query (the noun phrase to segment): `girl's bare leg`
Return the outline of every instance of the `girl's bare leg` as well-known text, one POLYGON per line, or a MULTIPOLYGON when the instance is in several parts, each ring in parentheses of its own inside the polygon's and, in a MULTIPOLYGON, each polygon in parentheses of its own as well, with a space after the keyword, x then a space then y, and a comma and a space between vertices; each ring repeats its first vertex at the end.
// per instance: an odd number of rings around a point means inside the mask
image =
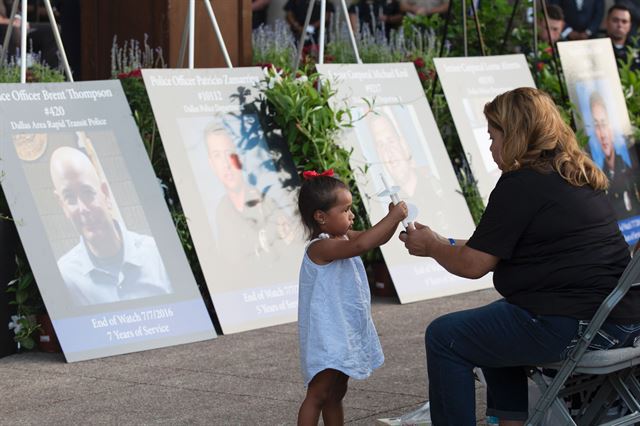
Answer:
POLYGON ((322 417, 325 426, 339 426, 344 425, 344 413, 342 401, 347 392, 348 376, 341 372, 336 372, 338 373, 335 379, 334 385, 332 388, 332 392, 329 398, 325 403, 322 410, 322 417))
POLYGON ((340 401, 338 410, 335 403, 336 398, 342 391, 342 397, 346 391, 346 384, 348 377, 339 371, 331 369, 326 369, 316 375, 309 384, 306 396, 299 410, 297 426, 317 426, 321 411, 325 425, 343 424, 342 406, 340 401), (327 423, 332 421, 339 416, 341 423, 327 423))

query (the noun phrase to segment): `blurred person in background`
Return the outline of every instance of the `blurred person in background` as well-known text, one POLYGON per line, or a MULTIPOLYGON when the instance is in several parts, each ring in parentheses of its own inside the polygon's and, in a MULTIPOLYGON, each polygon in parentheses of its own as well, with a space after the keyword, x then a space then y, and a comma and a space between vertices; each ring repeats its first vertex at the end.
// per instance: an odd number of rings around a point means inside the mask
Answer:
POLYGON ((565 24, 563 11, 559 6, 550 4, 547 7, 548 29, 544 17, 544 13, 538 13, 538 36, 540 41, 548 43, 550 46, 554 46, 556 42, 560 40, 565 24))
MULTIPOLYGON (((299 39, 302 34, 306 34, 305 44, 317 44, 318 40, 320 23, 320 2, 315 0, 310 0, 315 3, 313 7, 312 14, 307 28, 304 28, 305 19, 309 5, 309 0, 288 0, 284 7, 286 14, 286 20, 290 27, 296 38, 299 39)), ((326 1, 326 12, 325 27, 328 27, 329 23, 334 12, 334 7, 332 1, 326 1)))
POLYGON ((565 29, 563 33, 563 38, 570 40, 584 40, 589 38, 597 33, 604 16, 604 0, 550 0, 550 3, 560 6, 563 11, 567 27, 565 29))
POLYGON ((266 24, 268 10, 271 0, 252 0, 252 29, 256 29, 262 25, 266 24))
POLYGON ((449 0, 401 0, 400 4, 402 13, 410 13, 416 15, 428 16, 436 14, 444 14, 448 11, 449 4, 449 0))
POLYGON ((616 0, 614 5, 619 5, 624 6, 628 8, 631 14, 632 19, 632 23, 630 35, 635 36, 637 32, 638 23, 640 22, 640 2, 637 0, 616 0))
MULTIPOLYGON (((616 57, 618 66, 627 62, 629 53, 629 48, 633 48, 637 46, 631 39, 630 32, 631 34, 632 19, 630 11, 626 6, 620 5, 614 5, 608 10, 605 22, 605 31, 604 36, 611 39, 615 57, 616 57)), ((631 67, 634 70, 640 69, 640 58, 637 52, 633 52, 633 57, 631 67)))
POLYGON ((350 19, 354 33, 364 31, 366 27, 370 33, 374 34, 377 28, 384 30, 387 38, 391 29, 397 29, 401 24, 404 15, 400 8, 400 2, 397 0, 360 0, 354 2, 348 9, 350 19))

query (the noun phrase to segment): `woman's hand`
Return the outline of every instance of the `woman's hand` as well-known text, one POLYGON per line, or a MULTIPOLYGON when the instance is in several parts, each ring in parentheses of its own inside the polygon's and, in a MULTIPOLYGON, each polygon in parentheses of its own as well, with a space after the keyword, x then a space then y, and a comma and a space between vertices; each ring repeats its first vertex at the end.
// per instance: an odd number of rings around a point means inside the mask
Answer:
POLYGON ((425 225, 415 222, 415 229, 400 233, 400 240, 404 242, 410 254, 415 256, 432 257, 449 272, 462 277, 475 279, 483 276, 494 269, 500 260, 497 256, 474 249, 466 245, 466 240, 456 240, 456 245, 451 245, 448 239, 441 236, 425 225))
POLYGON ((409 230, 409 232, 401 232, 399 237, 405 244, 405 246, 411 255, 426 257, 432 255, 432 248, 434 244, 437 244, 443 241, 443 237, 433 231, 429 227, 414 221, 415 230, 409 230))

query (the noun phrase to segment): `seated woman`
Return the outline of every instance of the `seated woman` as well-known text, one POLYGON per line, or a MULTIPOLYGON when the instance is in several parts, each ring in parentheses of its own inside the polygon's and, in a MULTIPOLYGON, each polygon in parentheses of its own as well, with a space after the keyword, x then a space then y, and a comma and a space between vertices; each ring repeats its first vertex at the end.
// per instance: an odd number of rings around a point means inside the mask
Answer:
MULTIPOLYGON (((476 425, 473 367, 482 367, 487 383, 487 415, 498 416, 502 425, 520 425, 527 417, 527 380, 523 366, 560 361, 565 358, 580 332, 609 292, 613 289, 630 258, 629 249, 617 226, 614 212, 605 194, 607 178, 579 147, 573 132, 563 121, 551 98, 543 92, 529 88, 519 88, 500 95, 485 106, 493 158, 503 173, 490 196, 486 209, 476 230, 468 241, 444 238, 424 225, 416 224, 416 230, 400 235, 411 255, 432 257, 451 273, 468 278, 478 278, 492 271, 495 288, 505 298, 483 307, 448 314, 436 319, 427 329, 425 335, 432 420, 434 425, 476 425)), ((605 349, 632 345, 640 332, 640 292, 633 288, 614 310, 593 343, 594 348, 605 349)))

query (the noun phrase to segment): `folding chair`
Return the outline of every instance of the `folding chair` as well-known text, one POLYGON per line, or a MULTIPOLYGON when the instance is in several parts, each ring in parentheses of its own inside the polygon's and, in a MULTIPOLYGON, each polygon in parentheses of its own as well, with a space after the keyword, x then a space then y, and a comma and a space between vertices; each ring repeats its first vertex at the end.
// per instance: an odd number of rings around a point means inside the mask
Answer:
POLYGON ((529 418, 526 422, 527 426, 544 425, 547 412, 552 405, 563 420, 553 420, 553 425, 629 425, 640 421, 640 384, 636 376, 640 371, 640 347, 630 347, 607 350, 587 351, 587 349, 610 313, 631 287, 640 285, 640 253, 633 257, 616 286, 599 307, 587 328, 565 361, 533 368, 531 377, 540 388, 542 394, 529 418), (626 411, 621 412, 619 418, 607 422, 607 411, 616 400, 621 401, 626 411), (564 401, 572 395, 579 395, 583 404, 576 410, 569 411, 564 401), (542 374, 542 370, 553 369, 556 374, 548 385, 542 374))

